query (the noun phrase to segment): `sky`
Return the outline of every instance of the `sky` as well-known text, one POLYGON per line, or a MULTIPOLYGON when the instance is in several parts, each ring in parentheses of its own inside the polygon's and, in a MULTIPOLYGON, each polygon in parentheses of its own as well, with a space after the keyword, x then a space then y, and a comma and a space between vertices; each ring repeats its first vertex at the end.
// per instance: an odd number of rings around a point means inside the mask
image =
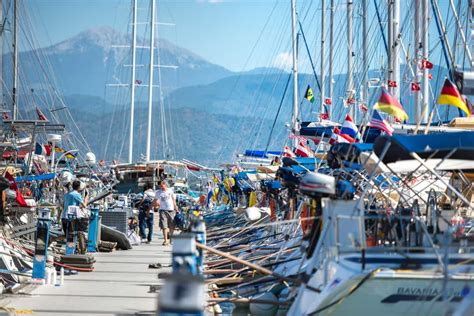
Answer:
MULTIPOLYGON (((285 16, 289 17, 290 7, 288 1, 258 0, 158 0, 157 5, 158 22, 174 23, 174 26, 159 26, 160 36, 166 38, 179 45, 188 49, 210 61, 235 71, 241 71, 272 9, 276 6, 273 16, 277 22, 285 16)), ((126 32, 130 17, 130 0, 29 0, 26 1, 31 17, 41 32, 37 32, 38 39, 42 46, 47 46, 73 36, 81 31, 98 26, 108 25, 122 31, 126 32)), ((149 22, 148 11, 149 4, 147 0, 138 0, 139 12, 138 22, 149 22)), ((290 36, 290 24, 286 27, 290 36)))

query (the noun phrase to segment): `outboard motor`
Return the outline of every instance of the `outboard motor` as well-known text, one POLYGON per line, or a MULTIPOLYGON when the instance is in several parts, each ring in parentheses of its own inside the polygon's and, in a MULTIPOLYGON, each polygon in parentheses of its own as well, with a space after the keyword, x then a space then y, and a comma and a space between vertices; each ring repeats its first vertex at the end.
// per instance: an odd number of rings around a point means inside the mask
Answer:
POLYGON ((308 172, 300 178, 299 191, 303 194, 311 198, 311 209, 307 217, 318 217, 310 222, 310 232, 303 237, 309 241, 307 252, 308 257, 312 256, 314 250, 318 241, 321 231, 321 225, 320 225, 322 213, 322 209, 321 198, 333 196, 336 194, 336 181, 334 177, 328 175, 312 172, 308 172))

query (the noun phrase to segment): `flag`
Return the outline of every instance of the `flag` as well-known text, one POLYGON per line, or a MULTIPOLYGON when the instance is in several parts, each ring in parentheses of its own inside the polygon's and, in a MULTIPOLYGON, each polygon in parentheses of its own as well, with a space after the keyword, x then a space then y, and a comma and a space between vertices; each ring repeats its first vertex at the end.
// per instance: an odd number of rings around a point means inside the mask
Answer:
POLYGON ((306 141, 301 139, 297 139, 299 140, 297 141, 294 153, 298 156, 301 157, 314 157, 314 154, 310 148, 306 145, 306 141))
POLYGON ((421 90, 420 83, 418 82, 411 82, 411 92, 417 92, 421 90))
POLYGON ((426 59, 422 59, 421 61, 420 68, 423 69, 431 69, 433 68, 433 64, 429 61, 426 59))
POLYGON ((433 79, 433 77, 431 73, 428 74, 428 79, 431 80, 433 79))
POLYGON ((327 113, 320 113, 320 119, 323 120, 329 120, 329 114, 327 113))
POLYGON ((398 85, 396 81, 392 80, 388 80, 387 83, 388 87, 394 88, 398 87, 398 85))
POLYGON ((341 129, 340 134, 343 135, 347 135, 351 137, 353 139, 359 139, 362 137, 361 136, 356 125, 354 123, 350 115, 346 115, 346 117, 341 129))
POLYGON ((307 90, 306 88, 305 96, 304 96, 306 99, 312 103, 314 102, 314 97, 313 92, 310 86, 308 84, 307 90))
POLYGON ((38 143, 35 144, 35 149, 34 153, 38 155, 49 156, 50 156, 51 152, 51 145, 47 144, 48 145, 42 145, 38 143))
POLYGON ((16 201, 20 207, 26 207, 28 206, 24 198, 15 181, 12 175, 8 172, 6 172, 4 176, 5 176, 6 179, 10 181, 10 189, 15 191, 16 193, 16 201))
POLYGON ((332 105, 332 99, 330 98, 325 98, 324 103, 327 105, 332 105))
POLYGON ((283 156, 286 157, 296 157, 296 154, 289 148, 291 147, 285 146, 284 149, 283 156))
POLYGON ((98 165, 101 167, 105 166, 106 163, 105 160, 101 159, 103 160, 99 160, 98 165))
POLYGON ((8 112, 3 112, 2 115, 2 119, 5 120, 10 120, 10 118, 8 112))
POLYGON ((374 110, 373 113, 372 117, 368 125, 371 127, 376 128, 383 131, 387 134, 391 136, 393 134, 394 130, 392 126, 387 122, 385 121, 377 110, 374 110))
POLYGON ((382 92, 377 103, 374 105, 374 109, 377 109, 381 111, 397 118, 402 121, 408 120, 408 116, 403 107, 397 99, 392 96, 384 89, 382 89, 382 92))
MULTIPOLYGON (((65 153, 66 151, 66 150, 58 146, 55 146, 55 152, 58 153, 65 153)), ((64 156, 69 159, 73 159, 77 157, 76 156, 74 153, 68 153, 64 156)))
POLYGON ((469 116, 471 114, 466 104, 463 100, 461 95, 455 84, 448 79, 446 79, 437 101, 438 104, 448 105, 452 105, 457 107, 464 112, 469 116))
POLYGON ((352 143, 355 141, 350 136, 346 135, 341 135, 341 131, 336 127, 335 127, 333 132, 329 141, 329 144, 346 143, 352 143))
POLYGON ((137 79, 136 81, 135 79, 135 84, 139 85, 142 84, 142 80, 137 79))
POLYGON ((365 113, 366 113, 368 112, 368 108, 366 104, 365 103, 361 103, 360 106, 360 110, 365 113))
POLYGON ((354 98, 351 96, 349 96, 346 101, 346 106, 348 106, 352 104, 355 104, 356 101, 355 98, 354 98))
POLYGON ((48 120, 41 110, 37 107, 36 106, 36 111, 38 118, 38 120, 43 121, 48 121, 48 120))

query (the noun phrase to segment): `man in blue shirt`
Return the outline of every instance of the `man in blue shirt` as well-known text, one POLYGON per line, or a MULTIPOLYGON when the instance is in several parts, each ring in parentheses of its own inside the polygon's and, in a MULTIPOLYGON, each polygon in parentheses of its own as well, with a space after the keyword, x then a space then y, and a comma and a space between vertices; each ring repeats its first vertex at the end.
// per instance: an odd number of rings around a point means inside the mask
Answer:
POLYGON ((72 188, 73 190, 64 195, 64 205, 62 214, 61 219, 62 217, 62 225, 64 233, 66 234, 68 227, 68 222, 69 224, 67 213, 68 215, 68 210, 69 206, 76 206, 86 208, 87 200, 87 196, 84 200, 80 193, 81 181, 75 180, 72 184, 72 188))

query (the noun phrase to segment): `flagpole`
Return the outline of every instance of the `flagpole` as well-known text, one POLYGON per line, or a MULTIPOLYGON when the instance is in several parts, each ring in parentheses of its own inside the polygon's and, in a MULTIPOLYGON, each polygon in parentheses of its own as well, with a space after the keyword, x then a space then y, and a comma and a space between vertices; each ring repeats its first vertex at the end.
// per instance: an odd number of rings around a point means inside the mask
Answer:
MULTIPOLYGON (((415 0, 414 5, 415 5, 414 16, 414 26, 415 24, 414 33, 415 41, 414 46, 414 50, 415 54, 414 58, 415 70, 415 81, 419 86, 420 79, 421 79, 418 67, 419 63, 420 47, 421 47, 420 36, 420 0, 415 0)), ((418 126, 420 119, 420 91, 415 91, 414 107, 415 121, 418 126)))
POLYGON ((393 65, 392 69, 393 73, 393 79, 396 85, 393 89, 393 93, 392 95, 398 99, 400 98, 400 89, 401 85, 400 78, 400 0, 393 0, 393 4, 392 23, 393 24, 392 29, 393 52, 392 61, 393 65))
POLYGON ((128 162, 131 164, 133 161, 133 154, 134 120, 135 93, 136 69, 136 37, 137 15, 137 0, 133 0, 133 4, 132 37, 132 62, 131 85, 131 90, 130 113, 130 120, 129 143, 129 151, 128 162))
MULTIPOLYGON (((332 102, 333 94, 333 61, 334 31, 334 27, 333 29, 334 21, 335 7, 334 0, 331 0, 330 17, 330 37, 329 42, 330 40, 329 47, 330 45, 329 52, 329 88, 328 97, 331 101, 331 103, 334 103, 332 102)), ((329 118, 332 119, 332 110, 333 104, 331 104, 328 110, 329 118)))
POLYGON ((150 161, 151 141, 152 114, 153 90, 154 55, 154 40, 155 18, 155 0, 151 0, 151 5, 150 38, 150 57, 149 72, 148 107, 148 123, 147 128, 146 151, 146 155, 145 157, 146 161, 150 161))
MULTIPOLYGON (((348 98, 354 99, 356 95, 353 95, 354 86, 353 81, 353 51, 352 46, 353 38, 352 34, 353 30, 352 31, 353 25, 353 0, 347 0, 347 39, 348 47, 347 54, 348 60, 347 64, 348 78, 347 88, 348 98)), ((349 104, 351 117, 356 121, 356 111, 355 104, 349 104)))
POLYGON ((320 107, 319 114, 323 113, 324 104, 325 92, 325 71, 324 73, 325 67, 325 10, 326 4, 325 0, 322 0, 321 17, 321 59, 320 63, 321 67, 320 72, 321 83, 320 100, 320 107))
POLYGON ((293 103, 292 126, 292 131, 295 133, 298 129, 298 119, 299 115, 298 100, 298 81, 297 46, 296 23, 297 22, 296 11, 296 0, 291 0, 291 7, 292 29, 292 43, 293 65, 292 69, 293 73, 293 103))
MULTIPOLYGON (((422 42, 423 60, 429 60, 429 31, 430 15, 429 10, 430 6, 429 4, 429 0, 422 0, 422 29, 421 27, 422 33, 422 42)), ((429 80, 428 76, 430 71, 424 66, 423 73, 423 110, 421 115, 422 117, 420 121, 424 123, 428 122, 429 108, 429 80)))

